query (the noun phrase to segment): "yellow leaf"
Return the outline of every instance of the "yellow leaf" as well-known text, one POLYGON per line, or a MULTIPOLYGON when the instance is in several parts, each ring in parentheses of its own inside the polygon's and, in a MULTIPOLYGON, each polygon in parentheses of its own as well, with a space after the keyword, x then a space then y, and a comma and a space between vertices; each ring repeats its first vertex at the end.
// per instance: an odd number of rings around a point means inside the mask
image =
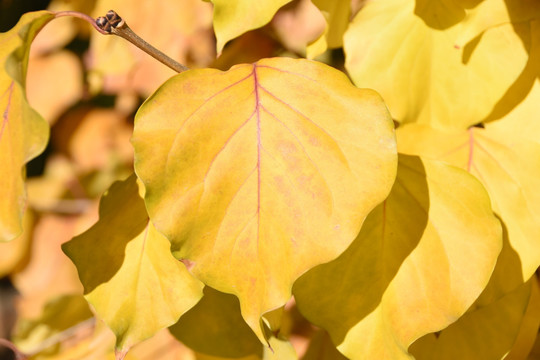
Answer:
POLYGON ((465 314, 460 319, 438 334, 430 334, 423 337, 413 344, 410 350, 417 360, 453 360, 504 359, 514 343, 518 334, 531 294, 531 280, 488 306, 478 308, 465 314))
POLYGON ((142 186, 133 175, 126 180, 115 183, 103 198, 100 207, 100 219, 92 228, 62 246, 63 250, 76 265, 85 290, 85 298, 92 304, 98 315, 113 331, 117 337, 117 348, 119 352, 125 354, 131 346, 153 335, 159 330, 175 323, 182 314, 196 304, 202 295, 202 284, 190 275, 184 265, 171 256, 167 239, 157 232, 149 221, 142 198, 142 186))
POLYGON ((23 233, 16 238, 9 242, 0 243, 0 277, 4 277, 17 270, 22 266, 24 266, 28 260, 32 240, 33 230, 36 215, 31 211, 26 211, 23 218, 23 233))
POLYGON ((323 34, 314 42, 307 47, 307 58, 313 58, 321 54, 329 48, 334 48, 341 47, 343 43, 343 35, 348 26, 351 13, 351 0, 313 0, 313 4, 320 10, 326 20, 327 26, 323 34))
POLYGON ((489 198, 479 182, 465 171, 442 163, 411 156, 400 155, 397 178, 389 197, 369 215, 359 235, 347 251, 334 261, 311 270, 297 281, 293 290, 300 311, 313 323, 327 330, 340 351, 349 358, 384 359, 410 359, 407 349, 412 342, 421 336, 448 326, 463 314, 475 300, 487 284, 501 248, 501 226, 491 210, 489 198))
POLYGON ((540 265, 540 245, 537 239, 540 232, 540 178, 538 174, 540 161, 540 143, 532 141, 506 131, 494 124, 493 128, 488 124, 485 129, 474 127, 468 130, 450 132, 433 129, 424 125, 412 124, 398 128, 397 134, 400 152, 419 155, 444 161, 467 170, 481 181, 489 193, 494 210, 501 219, 510 244, 518 260, 507 257, 500 259, 509 262, 502 270, 507 274, 505 282, 499 285, 503 294, 513 289, 529 278, 540 265))
POLYGON ((26 201, 26 196, 24 186, 25 173, 24 164, 43 151, 48 140, 49 130, 47 123, 29 106, 25 96, 24 90, 28 60, 31 42, 42 27, 55 16, 50 12, 43 11, 24 14, 15 27, 5 33, 0 33, 0 161, 2 165, 0 169, 0 221, 0 241, 10 240, 22 233, 22 219, 26 201))
POLYGON ((475 41, 462 48, 456 43, 464 25, 459 23, 444 30, 435 29, 425 24, 439 13, 438 22, 455 22, 453 12, 446 12, 415 14, 414 0, 370 1, 356 16, 345 35, 344 46, 346 57, 346 67, 357 86, 373 88, 383 96, 393 117, 402 123, 419 122, 438 128, 465 129, 472 125, 480 122, 490 114, 493 108, 519 76, 527 64, 529 53, 520 39, 531 31, 528 24, 504 24, 490 29, 475 41))
POLYGON ((173 254, 180 259, 188 259, 194 263, 192 273, 210 287, 239 296, 243 317, 260 339, 264 338, 260 325, 261 314, 286 304, 292 283, 303 273, 315 265, 334 259, 352 242, 368 212, 387 196, 395 175, 396 157, 393 127, 384 104, 378 95, 371 90, 354 88, 342 73, 323 64, 311 61, 276 58, 237 66, 226 72, 209 69, 189 71, 170 79, 143 105, 137 114, 133 138, 136 172, 147 187, 145 201, 151 218, 157 229, 171 241, 173 254))
POLYGON ((270 21, 280 7, 290 2, 292 0, 261 0, 257 1, 245 0, 238 0, 234 1, 224 0, 211 0, 214 5, 213 19, 214 27, 217 40, 217 52, 220 53, 227 42, 232 39, 248 31, 261 27, 270 21))

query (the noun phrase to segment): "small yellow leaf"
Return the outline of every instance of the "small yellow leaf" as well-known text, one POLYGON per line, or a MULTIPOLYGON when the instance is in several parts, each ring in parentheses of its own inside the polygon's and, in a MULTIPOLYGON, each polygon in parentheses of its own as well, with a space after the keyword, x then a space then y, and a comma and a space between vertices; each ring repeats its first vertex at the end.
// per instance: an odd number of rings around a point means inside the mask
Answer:
POLYGON ((43 151, 48 140, 49 128, 46 122, 28 104, 24 90, 30 47, 32 41, 41 28, 55 16, 51 12, 44 11, 24 14, 15 27, 4 33, 0 33, 0 160, 0 204, 0 241, 10 240, 18 236, 22 231, 22 218, 26 203, 26 196, 24 186, 25 173, 24 164, 43 151))
POLYGON ((463 47, 458 46, 457 41, 465 25, 459 23, 444 30, 434 29, 426 24, 429 20, 452 23, 457 20, 452 12, 444 12, 415 14, 415 0, 369 1, 356 16, 345 34, 344 45, 346 56, 346 67, 357 86, 373 88, 383 96, 393 117, 401 123, 417 122, 431 125, 436 128, 463 129, 480 122, 490 114, 494 107, 520 75, 525 67, 529 57, 527 49, 531 44, 523 44, 522 37, 527 37, 531 30, 528 23, 512 24, 506 23, 488 30, 479 38, 463 47))
POLYGON ((184 264, 174 259, 170 253, 168 241, 154 229, 148 218, 142 198, 142 186, 133 175, 126 180, 115 183, 103 198, 100 207, 100 220, 89 230, 63 245, 63 250, 76 265, 85 290, 85 297, 93 306, 97 314, 113 331, 117 337, 117 350, 125 354, 131 346, 153 335, 159 330, 176 322, 181 315, 197 303, 202 295, 202 284, 189 274, 184 264))
POLYGON ((293 290, 298 307, 307 319, 327 330, 340 351, 349 358, 384 359, 411 359, 406 348, 419 337, 448 326, 463 314, 480 294, 488 282, 502 245, 501 225, 491 210, 489 198, 479 182, 467 172, 440 162, 426 160, 419 157, 400 155, 397 179, 388 198, 369 215, 359 235, 353 243, 338 259, 309 271, 295 283, 293 290))
POLYGON ((226 72, 208 69, 189 71, 170 79, 143 105, 137 114, 133 138, 136 172, 147 187, 145 201, 151 218, 157 229, 171 241, 173 254, 180 259, 188 259, 194 263, 192 273, 210 287, 239 296, 243 317, 262 341, 264 336, 260 326, 261 315, 285 304, 290 297, 292 283, 303 273, 312 267, 335 258, 354 240, 366 215, 386 197, 395 178, 396 158, 393 126, 382 99, 372 90, 355 88, 342 73, 323 64, 311 61, 277 58, 236 66, 226 72))
POLYGON ((261 27, 269 22, 280 7, 290 2, 292 0, 260 0, 256 1, 248 0, 238 0, 234 1, 224 0, 211 0, 214 5, 213 21, 217 42, 217 52, 220 53, 227 42, 248 31, 261 27))

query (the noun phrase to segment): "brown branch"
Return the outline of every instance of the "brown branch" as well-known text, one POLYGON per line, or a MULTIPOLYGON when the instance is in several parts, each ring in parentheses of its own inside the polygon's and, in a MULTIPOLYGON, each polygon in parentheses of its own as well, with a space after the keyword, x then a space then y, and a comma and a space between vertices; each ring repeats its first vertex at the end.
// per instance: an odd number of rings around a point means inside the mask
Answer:
POLYGON ((179 73, 188 70, 188 68, 169 57, 162 52, 151 45, 134 33, 124 20, 114 11, 110 10, 105 17, 98 17, 96 20, 96 25, 107 34, 113 34, 122 37, 167 66, 179 73))
POLYGON ((172 69, 179 73, 188 70, 187 67, 179 63, 151 45, 132 31, 124 20, 114 11, 110 10, 104 17, 99 17, 95 20, 86 14, 74 11, 63 11, 54 13, 56 18, 60 17, 69 16, 80 18, 89 23, 100 33, 106 35, 110 35, 112 34, 121 37, 130 42, 145 52, 172 69))

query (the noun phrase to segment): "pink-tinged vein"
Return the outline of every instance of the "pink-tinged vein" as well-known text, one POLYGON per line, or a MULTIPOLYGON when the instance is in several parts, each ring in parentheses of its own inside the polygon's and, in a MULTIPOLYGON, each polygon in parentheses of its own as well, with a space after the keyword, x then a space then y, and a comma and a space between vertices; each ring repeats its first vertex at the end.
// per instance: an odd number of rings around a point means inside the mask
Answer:
POLYGON ((469 142, 466 141, 462 144, 457 146, 442 154, 440 157, 442 159, 446 158, 448 156, 453 154, 469 145, 469 142))
POLYGON ((6 107, 3 114, 3 118, 2 125, 0 129, 0 141, 2 140, 3 134, 6 126, 7 126, 9 110, 10 110, 11 100, 13 92, 14 81, 12 81, 9 87, 6 91, 2 96, 2 98, 9 92, 7 103, 6 107))
MULTIPOLYGON (((183 129, 189 121, 195 114, 212 100, 212 99, 226 91, 248 79, 248 78, 252 76, 252 72, 246 76, 227 86, 221 89, 208 98, 203 101, 191 114, 187 116, 182 124, 176 132, 173 140, 173 144, 175 143, 178 136, 183 129)), ((166 164, 166 168, 169 161, 170 150, 167 155, 166 164)))
POLYGON ((257 180, 257 254, 258 252, 258 245, 260 233, 260 222, 261 190, 261 135, 260 112, 260 104, 259 89, 260 85, 258 81, 258 78, 256 69, 256 65, 254 63, 252 72, 254 80, 255 104, 255 108, 257 124, 256 123, 257 131, 257 169, 258 173, 257 180))
POLYGON ((248 219, 248 220, 241 230, 240 231, 235 238, 234 243, 229 254, 228 264, 230 269, 232 263, 232 256, 237 245, 238 241, 240 237, 245 231, 254 219, 258 216, 256 212, 248 219))
POLYGON ((206 182, 206 179, 215 161, 219 155, 223 152, 230 142, 241 129, 252 119, 255 114, 255 109, 250 116, 228 137, 222 147, 218 150, 216 154, 212 159, 209 165, 204 177, 203 182, 206 182))
POLYGON ((325 184, 327 189, 331 195, 332 201, 332 210, 334 207, 334 202, 333 193, 330 188, 323 174, 319 168, 316 163, 310 156, 300 140, 292 130, 282 121, 278 118, 271 112, 262 105, 261 104, 261 109, 264 111, 284 127, 294 138, 298 144, 301 148, 303 152, 317 172, 322 179, 325 184))
POLYGON ((141 250, 138 261, 138 266, 137 266, 135 278, 136 278, 134 291, 135 297, 134 301, 136 302, 137 299, 138 289, 140 281, 142 262, 143 257, 149 230, 150 224, 150 220, 148 219, 146 228, 145 229, 142 243, 141 250))
MULTIPOLYGON (((245 185, 249 179, 250 179, 254 172, 257 167, 255 166, 249 173, 244 180, 239 186, 236 190, 234 194, 232 196, 229 202, 230 205, 236 198, 240 192, 240 191, 245 185)), ((223 221, 227 214, 228 210, 227 210, 221 222, 218 231, 218 235, 221 230, 222 224, 223 226, 223 221)), ((216 247, 214 244, 213 251, 213 257, 214 255, 214 251, 216 247)))
POLYGON ((339 154, 340 154, 342 158, 342 162, 349 168, 350 167, 346 158, 335 139, 323 128, 317 124, 307 116, 291 105, 276 96, 271 92, 261 85, 258 85, 262 90, 273 98, 277 101, 281 103, 301 117, 307 120, 325 134, 336 146, 339 150, 339 154))

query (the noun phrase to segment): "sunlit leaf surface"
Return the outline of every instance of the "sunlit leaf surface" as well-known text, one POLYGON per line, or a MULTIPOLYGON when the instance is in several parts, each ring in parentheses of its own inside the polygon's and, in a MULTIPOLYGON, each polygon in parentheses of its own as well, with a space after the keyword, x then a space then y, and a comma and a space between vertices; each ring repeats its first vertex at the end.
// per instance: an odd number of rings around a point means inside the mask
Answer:
POLYGON ((440 128, 465 129, 489 116, 495 106, 519 77, 527 64, 529 44, 524 44, 522 38, 530 38, 531 29, 528 23, 503 23, 489 29, 473 41, 461 45, 458 40, 466 30, 465 25, 459 22, 464 17, 462 6, 457 3, 450 6, 454 11, 442 11, 443 5, 451 1, 417 2, 410 0, 370 1, 357 15, 345 34, 344 45, 346 56, 346 67, 355 83, 361 87, 370 87, 381 93, 386 102, 393 117, 402 123, 415 122, 423 123, 440 128))
POLYGON ((489 198, 479 182, 465 171, 442 163, 411 156, 400 155, 397 179, 388 198, 369 215, 357 239, 338 259, 311 270, 297 281, 293 290, 300 311, 313 323, 326 329, 341 352, 350 358, 387 359, 409 359, 408 346, 419 337, 447 326, 461 316, 469 307, 487 284, 502 245, 500 223, 492 213, 489 198))
POLYGON ((42 27, 55 16, 49 12, 42 11, 24 14, 15 27, 5 33, 0 33, 0 161, 1 165, 0 170, 0 241, 11 240, 22 232, 21 222, 26 204, 26 198, 24 186, 25 171, 24 164, 42 152, 48 140, 49 129, 47 123, 28 105, 24 91, 28 59, 31 42, 42 27))
MULTIPOLYGON (((444 161, 467 170, 481 181, 489 193, 494 211, 500 216, 510 245, 517 259, 511 262, 518 267, 516 276, 507 265, 501 270, 507 274, 505 284, 500 284, 502 292, 511 290, 529 278, 540 265, 540 243, 537 238, 540 233, 540 166, 540 143, 519 136, 516 132, 506 131, 495 122, 492 127, 487 124, 485 129, 474 127, 467 130, 450 132, 438 130, 419 124, 412 124, 399 128, 398 135, 400 152, 420 155, 444 161)), ((501 260, 512 261, 504 256, 501 260)))
POLYGON ((258 1, 244 0, 231 1, 227 0, 210 0, 214 5, 214 11, 213 20, 217 41, 217 50, 219 54, 227 42, 232 39, 250 30, 261 27, 270 21, 280 7, 290 2, 292 0, 260 0, 258 1))
POLYGON ((147 186, 145 201, 151 218, 157 229, 171 241, 173 254, 178 258, 186 258, 193 262, 192 273, 205 283, 223 292, 239 296, 243 316, 261 340, 263 336, 259 323, 261 314, 283 305, 289 299, 292 283, 305 271, 318 264, 334 259, 352 242, 368 212, 386 197, 395 177, 396 157, 393 127, 383 102, 373 90, 355 88, 342 73, 317 62, 277 58, 263 60, 253 64, 236 66, 226 72, 208 69, 185 72, 169 80, 142 106, 137 115, 133 139, 137 174, 147 186))
POLYGON ((170 243, 157 232, 149 221, 142 198, 142 187, 134 175, 124 181, 115 183, 103 198, 100 207, 100 220, 90 229, 64 245, 63 249, 76 265, 85 290, 85 296, 99 315, 117 336, 117 348, 120 353, 126 353, 131 346, 153 335, 159 330, 175 323, 181 315, 197 303, 202 295, 202 284, 189 274, 184 264, 173 258, 169 250, 170 243))

